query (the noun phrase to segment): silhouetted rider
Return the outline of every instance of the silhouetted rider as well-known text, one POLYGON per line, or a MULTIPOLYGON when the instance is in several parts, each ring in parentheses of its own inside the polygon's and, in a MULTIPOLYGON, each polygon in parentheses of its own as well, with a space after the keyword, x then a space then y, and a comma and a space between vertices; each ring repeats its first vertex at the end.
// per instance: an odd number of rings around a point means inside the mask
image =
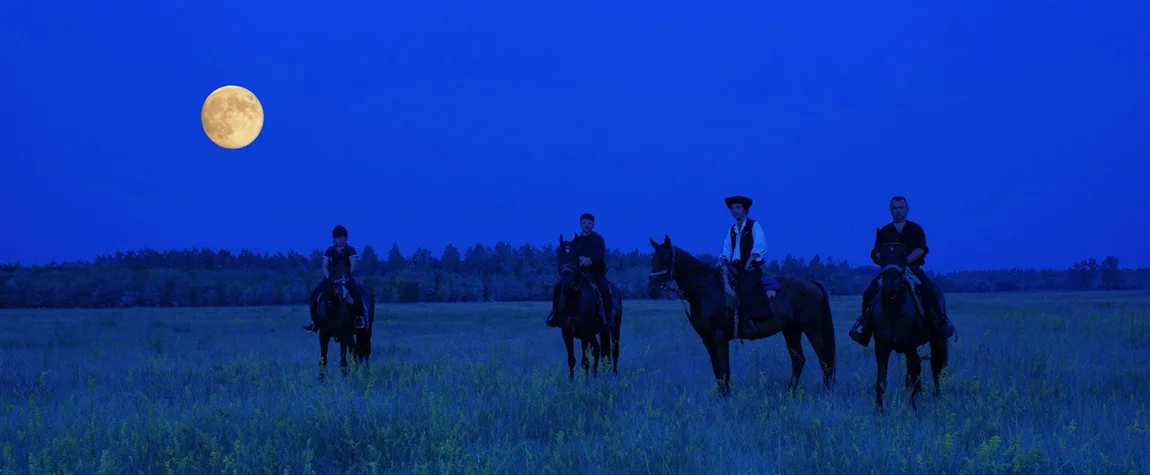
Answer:
MULTIPOLYGON (((608 325, 614 325, 613 303, 610 283, 606 277, 607 269, 605 261, 606 251, 605 240, 600 234, 593 231, 595 224, 595 217, 589 213, 585 213, 580 216, 580 223, 581 233, 572 250, 573 255, 578 257, 580 268, 586 270, 590 275, 598 289, 600 297, 603 303, 603 312, 607 319, 608 325)), ((556 317, 556 312, 551 312, 546 321, 546 325, 554 327, 561 327, 562 323, 556 317)), ((557 302, 559 290, 558 282, 553 289, 553 302, 557 302)))
MULTIPOLYGON (((881 228, 881 235, 896 236, 908 251, 907 260, 909 269, 921 283, 917 288, 929 318, 935 326, 939 339, 945 339, 954 335, 954 330, 946 314, 944 296, 942 291, 937 285, 920 267, 925 264, 925 257, 929 251, 924 230, 919 224, 907 219, 908 207, 906 197, 896 196, 889 201, 889 208, 893 221, 881 228)), ((878 291, 877 274, 863 294, 862 313, 849 333, 849 337, 864 347, 868 346, 872 335, 869 309, 872 301, 878 291)), ((882 243, 877 236, 871 252, 871 260, 878 264, 877 249, 882 243)))
POLYGON ((336 225, 332 232, 333 245, 325 251, 321 264, 324 278, 314 290, 309 300, 310 315, 311 319, 303 328, 307 331, 313 332, 318 331, 318 306, 322 296, 324 300, 336 297, 335 282, 341 279, 347 279, 346 286, 353 299, 352 309, 356 317, 355 322, 356 328, 364 328, 366 324, 366 319, 362 311, 361 296, 358 286, 353 277, 354 270, 358 262, 358 255, 356 249, 347 243, 348 233, 345 227, 341 225, 336 225))

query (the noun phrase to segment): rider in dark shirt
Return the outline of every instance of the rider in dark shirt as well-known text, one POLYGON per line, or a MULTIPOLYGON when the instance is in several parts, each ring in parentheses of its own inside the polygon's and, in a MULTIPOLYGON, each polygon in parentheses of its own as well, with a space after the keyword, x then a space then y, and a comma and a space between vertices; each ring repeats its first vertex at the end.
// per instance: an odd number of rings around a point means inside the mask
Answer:
MULTIPOLYGON (((906 199, 901 196, 895 196, 890 201, 890 210, 893 221, 880 229, 881 235, 896 236, 908 251, 907 260, 909 269, 921 283, 917 288, 929 315, 931 316, 940 339, 946 339, 953 335, 954 330, 946 314, 944 294, 938 286, 921 268, 925 263, 925 257, 929 251, 924 229, 917 223, 906 219, 908 209, 906 199)), ((871 332, 868 309, 878 290, 877 274, 863 294, 862 313, 849 333, 850 338, 865 347, 869 345, 871 332)), ((877 262, 877 249, 883 244, 877 235, 871 254, 872 261, 877 262)))
MULTIPOLYGON (((589 213, 584 213, 580 218, 581 233, 572 252, 579 260, 579 266, 586 269, 594 281, 603 302, 603 312, 607 319, 609 325, 614 325, 614 303, 612 299, 611 286, 606 277, 607 270, 605 259, 607 253, 604 238, 599 234, 593 231, 595 220, 594 216, 589 213)), ((562 326, 553 312, 546 320, 547 325, 555 327, 562 326)), ((554 288, 554 294, 553 299, 557 300, 558 292, 558 283, 554 288)))
POLYGON ((353 307, 356 312, 356 328, 364 328, 366 320, 359 310, 360 295, 358 289, 358 284, 354 281, 353 274, 358 261, 358 254, 354 247, 347 244, 348 233, 345 227, 339 224, 332 230, 333 245, 327 248, 323 256, 322 269, 325 277, 314 290, 309 300, 310 315, 311 319, 303 328, 307 331, 313 332, 318 331, 317 310, 322 296, 332 297, 335 293, 335 281, 342 279, 348 279, 346 284, 354 302, 353 307))

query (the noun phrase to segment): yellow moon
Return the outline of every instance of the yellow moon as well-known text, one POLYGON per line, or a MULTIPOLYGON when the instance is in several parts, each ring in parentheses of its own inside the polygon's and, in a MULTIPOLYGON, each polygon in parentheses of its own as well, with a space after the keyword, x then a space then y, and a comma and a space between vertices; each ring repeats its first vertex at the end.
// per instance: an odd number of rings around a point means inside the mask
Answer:
POLYGON ((228 149, 238 149, 250 145, 260 134, 264 121, 264 113, 261 103, 253 93, 247 89, 236 85, 227 85, 214 90, 206 99, 202 107, 201 118, 203 130, 210 140, 219 146, 228 149))

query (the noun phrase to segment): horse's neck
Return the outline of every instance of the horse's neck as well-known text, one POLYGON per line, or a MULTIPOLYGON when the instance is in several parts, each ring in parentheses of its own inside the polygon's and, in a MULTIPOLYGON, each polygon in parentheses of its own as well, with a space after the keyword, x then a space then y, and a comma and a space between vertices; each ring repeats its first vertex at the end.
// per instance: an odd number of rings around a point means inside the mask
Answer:
POLYGON ((679 250, 680 255, 679 272, 675 277, 676 282, 680 289, 688 299, 701 298, 711 285, 721 286, 721 279, 715 279, 716 275, 711 267, 683 251, 679 250))

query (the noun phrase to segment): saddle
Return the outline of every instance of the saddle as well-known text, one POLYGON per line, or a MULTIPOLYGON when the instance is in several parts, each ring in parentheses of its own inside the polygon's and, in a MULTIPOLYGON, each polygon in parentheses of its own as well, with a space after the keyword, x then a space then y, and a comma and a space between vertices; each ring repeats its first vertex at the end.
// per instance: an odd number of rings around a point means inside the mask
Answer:
POLYGON ((751 321, 761 320, 780 313, 785 316, 793 317, 790 300, 785 294, 779 295, 778 291, 782 289, 781 283, 773 277, 764 275, 755 287, 755 292, 762 292, 757 296, 745 297, 739 289, 734 273, 728 273, 728 283, 734 291, 738 301, 734 310, 739 311, 745 311, 751 321), (750 301, 750 306, 746 305, 750 301))
POLYGON ((604 306, 603 295, 595 281, 595 279, 587 272, 580 272, 583 278, 581 282, 577 281, 574 286, 571 287, 574 289, 581 289, 582 285, 587 285, 592 290, 595 297, 595 310, 596 316, 601 324, 609 324, 608 316, 604 312, 604 306))
MULTIPOLYGON (((919 290, 921 283, 921 281, 908 267, 904 269, 903 278, 903 287, 909 291, 916 307, 920 313, 925 316, 926 312, 919 290)), ((880 274, 877 280, 877 283, 881 289, 883 284, 883 280, 880 274)), ((873 306, 873 301, 870 305, 873 306)))

